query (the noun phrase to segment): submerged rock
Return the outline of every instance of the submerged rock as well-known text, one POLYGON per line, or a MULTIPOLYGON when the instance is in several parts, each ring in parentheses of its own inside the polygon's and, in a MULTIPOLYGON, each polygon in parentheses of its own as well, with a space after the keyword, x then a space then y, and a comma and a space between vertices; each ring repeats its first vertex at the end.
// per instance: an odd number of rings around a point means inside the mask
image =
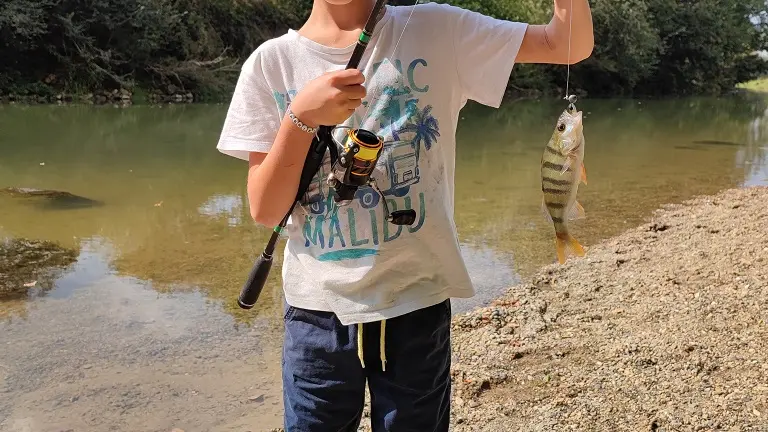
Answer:
POLYGON ((0 240, 0 301, 21 298, 28 295, 29 291, 34 289, 46 291, 52 288, 54 279, 67 267, 76 261, 78 254, 76 250, 65 248, 53 242, 36 240, 20 239, 12 239, 8 240, 0 240))
POLYGON ((0 194, 17 198, 34 199, 39 200, 35 203, 47 209, 69 209, 102 206, 103 202, 80 196, 64 191, 38 189, 9 187, 0 189, 0 194))

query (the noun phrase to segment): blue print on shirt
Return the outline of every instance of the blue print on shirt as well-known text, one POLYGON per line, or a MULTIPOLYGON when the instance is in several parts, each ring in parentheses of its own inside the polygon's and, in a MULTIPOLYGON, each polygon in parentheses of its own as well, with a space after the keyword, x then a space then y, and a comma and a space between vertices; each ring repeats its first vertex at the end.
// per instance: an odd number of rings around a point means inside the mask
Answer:
MULTIPOLYGON (((354 202, 360 206, 338 207, 333 200, 335 191, 327 185, 326 181, 330 168, 330 159, 328 155, 309 188, 301 204, 308 213, 303 224, 303 233, 306 247, 324 250, 317 256, 320 261, 337 261, 355 259, 378 254, 378 249, 371 247, 398 239, 405 232, 413 233, 421 229, 427 216, 425 209, 425 197, 423 192, 411 193, 411 187, 422 181, 419 166, 422 151, 429 151, 440 137, 438 120, 432 114, 432 105, 419 106, 419 95, 429 92, 429 85, 414 82, 416 68, 428 66, 424 59, 414 59, 404 71, 401 60, 397 59, 392 63, 399 73, 397 81, 383 83, 368 91, 368 98, 345 125, 355 127, 361 126, 385 137, 385 146, 373 175, 386 200, 389 210, 414 209, 418 217, 412 226, 396 226, 385 220, 380 195, 370 187, 359 187, 354 202)), ((296 92, 292 90, 285 93, 274 91, 274 97, 282 116, 296 92)), ((336 138, 341 138, 345 130, 341 130, 336 138)), ((378 67, 381 63, 374 65, 374 76, 378 67)))

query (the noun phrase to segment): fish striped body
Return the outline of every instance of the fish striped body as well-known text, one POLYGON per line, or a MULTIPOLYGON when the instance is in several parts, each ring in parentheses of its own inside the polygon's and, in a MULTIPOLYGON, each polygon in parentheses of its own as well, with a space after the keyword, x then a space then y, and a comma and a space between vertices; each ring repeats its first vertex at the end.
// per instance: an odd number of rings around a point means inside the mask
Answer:
POLYGON ((560 116, 555 129, 544 151, 541 162, 541 184, 543 196, 543 210, 547 218, 553 225, 555 233, 558 261, 564 264, 568 249, 578 256, 584 256, 584 250, 577 240, 570 235, 567 221, 585 218, 584 208, 576 200, 579 185, 586 182, 586 174, 583 163, 585 142, 582 125, 582 113, 576 110, 575 106, 571 105, 560 116))

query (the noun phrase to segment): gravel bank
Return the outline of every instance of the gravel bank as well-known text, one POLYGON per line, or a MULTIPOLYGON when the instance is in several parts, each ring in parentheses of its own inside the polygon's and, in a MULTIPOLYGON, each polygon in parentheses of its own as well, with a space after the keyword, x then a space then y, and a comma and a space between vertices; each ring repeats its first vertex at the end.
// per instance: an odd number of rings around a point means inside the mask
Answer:
POLYGON ((586 258, 544 268, 527 283, 513 287, 493 305, 458 316, 454 323, 454 431, 768 431, 768 220, 768 187, 730 190, 659 209, 648 223, 589 248, 586 258))

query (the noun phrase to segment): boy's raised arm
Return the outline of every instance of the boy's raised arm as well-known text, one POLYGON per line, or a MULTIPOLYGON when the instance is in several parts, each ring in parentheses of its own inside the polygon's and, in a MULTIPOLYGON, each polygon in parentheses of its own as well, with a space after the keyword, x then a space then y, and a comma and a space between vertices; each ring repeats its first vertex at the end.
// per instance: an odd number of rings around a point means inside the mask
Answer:
POLYGON ((545 25, 529 25, 524 37, 518 54, 517 63, 530 63, 573 64, 584 60, 591 55, 594 45, 594 37, 591 13, 588 0, 554 0, 554 12, 551 21, 545 25), (570 57, 569 54, 569 37, 570 39, 570 57))
MULTIPOLYGON (((258 56, 252 56, 244 65, 230 105, 218 145, 219 150, 226 154, 248 161, 247 191, 250 213, 255 222, 270 227, 278 225, 294 202, 307 152, 314 135, 297 127, 286 113, 281 117, 264 76, 258 56)), ((288 108, 301 123, 312 128, 340 123, 350 116, 361 103, 366 94, 363 74, 357 69, 329 72, 307 83, 296 95, 288 108)))
POLYGON ((476 12, 447 5, 433 6, 435 11, 442 11, 437 16, 439 21, 448 21, 452 27, 454 58, 458 83, 462 97, 493 107, 499 107, 509 82, 511 71, 516 63, 544 63, 557 64, 576 63, 589 57, 593 48, 593 31, 591 14, 587 0, 553 0, 555 7, 550 23, 537 25, 494 18, 476 12), (574 19, 571 23, 571 11, 574 19), (570 40, 570 57, 569 52, 569 36, 570 40))

